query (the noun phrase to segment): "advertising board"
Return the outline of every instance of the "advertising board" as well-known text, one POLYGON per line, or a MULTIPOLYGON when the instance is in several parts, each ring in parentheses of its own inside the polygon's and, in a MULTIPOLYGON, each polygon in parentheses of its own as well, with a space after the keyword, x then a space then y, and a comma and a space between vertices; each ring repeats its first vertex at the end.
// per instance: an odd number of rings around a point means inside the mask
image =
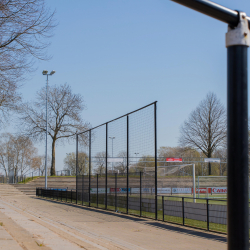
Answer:
POLYGON ((166 158, 166 161, 169 162, 182 162, 182 158, 166 158))
POLYGON ((213 187, 212 189, 212 193, 217 194, 227 194, 227 187, 213 187))
POLYGON ((172 188, 172 194, 188 194, 192 193, 192 189, 190 188, 172 188))

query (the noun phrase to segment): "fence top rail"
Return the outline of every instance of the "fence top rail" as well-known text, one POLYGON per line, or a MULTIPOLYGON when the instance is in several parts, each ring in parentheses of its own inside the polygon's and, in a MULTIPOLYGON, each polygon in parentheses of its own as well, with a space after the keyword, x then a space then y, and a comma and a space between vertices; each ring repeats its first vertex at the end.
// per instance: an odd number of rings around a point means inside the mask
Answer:
POLYGON ((127 116, 131 115, 131 114, 141 110, 157 103, 157 101, 153 102, 149 104, 138 109, 124 115, 109 121, 97 126, 81 132, 75 134, 78 135, 79 135, 87 132, 97 128, 105 125, 112 122, 127 116))
POLYGON ((187 199, 191 199, 191 200, 195 199, 199 200, 197 199, 201 200, 205 200, 216 201, 214 200, 219 201, 225 202, 227 201, 226 199, 222 200, 214 198, 213 199, 205 198, 197 198, 191 197, 179 196, 175 196, 169 195, 171 196, 167 195, 156 195, 159 197, 163 197, 174 198, 178 198, 183 199, 181 198, 187 199))

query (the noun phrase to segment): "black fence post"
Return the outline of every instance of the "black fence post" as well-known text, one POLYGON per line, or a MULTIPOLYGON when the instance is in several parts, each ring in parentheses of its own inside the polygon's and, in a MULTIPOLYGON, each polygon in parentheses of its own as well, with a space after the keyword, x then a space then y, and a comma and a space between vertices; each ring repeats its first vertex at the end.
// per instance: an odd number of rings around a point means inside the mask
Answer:
POLYGON ((106 169, 105 174, 105 208, 107 211, 107 182, 108 166, 108 123, 106 123, 106 150, 105 165, 106 169))
POLYGON ((154 104, 154 134, 155 152, 154 151, 155 155, 155 218, 157 221, 158 216, 157 199, 158 198, 157 195, 157 110, 156 101, 154 104))
POLYGON ((62 198, 63 192, 61 188, 61 190, 61 200, 62 202, 62 198))
POLYGON ((209 201, 207 198, 207 205, 206 203, 207 207, 207 229, 209 232, 209 201))
POLYGON ((185 225, 185 221, 184 212, 185 212, 184 209, 184 197, 182 197, 182 213, 183 221, 183 225, 185 225))
POLYGON ((162 219, 164 223, 164 197, 163 195, 162 198, 162 217, 163 219, 162 219))
POLYGON ((59 198, 59 192, 57 188, 57 202, 59 198))
POLYGON ((126 165, 127 173, 127 198, 126 211, 127 215, 129 211, 129 116, 127 116, 127 167, 126 165))
POLYGON ((91 129, 89 132, 89 206, 91 206, 91 129))
POLYGON ((117 173, 115 173, 115 211, 117 211, 117 173))
POLYGON ((72 188, 71 190, 71 204, 72 202, 72 188))
MULTIPOLYGON (((227 169, 228 175, 228 192, 227 196, 228 220, 228 250, 237 249, 241 250, 249 248, 249 212, 248 181, 249 172, 248 167, 248 86, 248 47, 241 45, 235 45, 227 48, 228 60, 227 107, 227 151, 228 165, 227 169)), ((239 20, 241 19, 246 20, 245 14, 239 12, 239 20)), ((246 34, 245 38, 249 37, 249 34, 245 33, 246 34)))
POLYGON ((140 170, 140 218, 142 215, 142 173, 140 170))
POLYGON ((99 185, 98 180, 98 173, 97 176, 97 190, 96 199, 97 209, 98 207, 98 192, 99 187, 98 183, 99 185))
POLYGON ((76 204, 78 204, 78 190, 76 188, 76 204))

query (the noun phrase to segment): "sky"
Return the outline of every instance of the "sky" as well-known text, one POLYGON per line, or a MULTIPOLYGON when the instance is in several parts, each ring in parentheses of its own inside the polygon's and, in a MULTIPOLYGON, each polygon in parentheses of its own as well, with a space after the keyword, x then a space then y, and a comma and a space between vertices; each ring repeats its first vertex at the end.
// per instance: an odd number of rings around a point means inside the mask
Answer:
MULTIPOLYGON (((94 127, 153 102, 157 100, 158 146, 177 146, 180 127, 189 115, 206 96, 210 92, 214 92, 226 107, 226 90, 227 76, 226 67, 227 59, 225 43, 226 24, 194 11, 168 0, 76 0, 72 1, 60 0, 45 0, 47 7, 56 11, 55 18, 58 24, 54 31, 48 53, 53 58, 49 61, 36 61, 36 70, 29 75, 21 90, 24 101, 30 101, 35 100, 37 91, 45 86, 46 77, 41 74, 44 69, 57 71, 54 75, 49 78, 49 85, 70 84, 73 93, 80 93, 84 98, 86 108, 82 113, 82 117, 94 127)), ((61 144, 59 141, 56 151, 56 170, 63 170, 63 160, 67 153, 75 151, 75 145, 61 144)), ((229 8, 244 11, 250 16, 250 1, 217 0, 216 2, 229 8)), ((37 145, 40 155, 44 154, 44 141, 37 145)), ((8 131, 8 127, 3 130, 8 131)))

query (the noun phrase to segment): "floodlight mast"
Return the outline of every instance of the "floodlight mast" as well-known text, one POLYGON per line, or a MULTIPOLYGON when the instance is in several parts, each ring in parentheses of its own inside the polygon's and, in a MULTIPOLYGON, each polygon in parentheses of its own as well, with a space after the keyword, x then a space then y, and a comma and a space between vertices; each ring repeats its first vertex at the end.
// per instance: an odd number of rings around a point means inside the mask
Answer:
POLYGON ((250 18, 244 13, 231 10, 222 6, 206 0, 171 0, 224 22, 228 24, 228 31, 226 35, 227 59, 227 137, 228 181, 227 216, 228 238, 228 250, 249 250, 249 216, 248 183, 248 87, 247 50, 250 45, 250 34, 249 30, 250 24, 250 18))
POLYGON ((47 164, 48 166, 47 161, 47 143, 48 139, 47 141, 48 133, 48 78, 49 74, 50 76, 54 74, 57 71, 53 70, 48 74, 48 70, 43 70, 42 74, 47 76, 46 85, 46 131, 45 142, 46 140, 45 145, 46 143, 45 148, 45 187, 47 190, 47 164))

